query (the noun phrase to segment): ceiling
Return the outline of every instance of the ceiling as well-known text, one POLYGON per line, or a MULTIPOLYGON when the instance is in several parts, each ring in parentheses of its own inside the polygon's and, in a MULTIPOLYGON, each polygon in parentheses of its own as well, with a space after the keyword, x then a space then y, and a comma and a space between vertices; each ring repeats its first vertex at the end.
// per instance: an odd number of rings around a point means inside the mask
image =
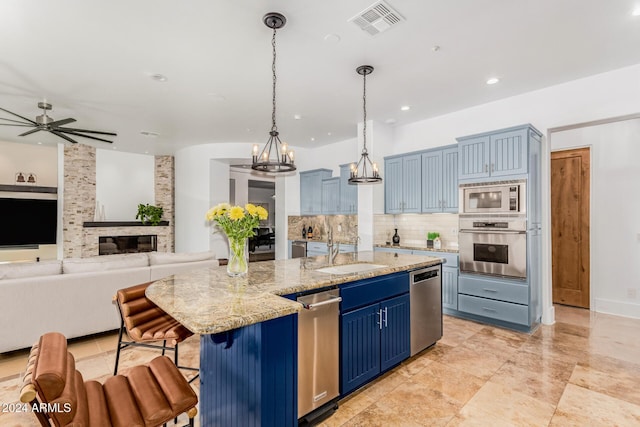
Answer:
MULTIPOLYGON (((271 30, 262 23, 263 14, 273 11, 284 13, 288 22, 277 34, 277 121, 282 139, 295 147, 313 147, 356 137, 356 123, 362 120, 362 77, 356 74, 355 67, 368 63, 376 69, 367 79, 367 116, 396 126, 618 68, 640 63, 640 17, 632 14, 639 0, 387 0, 406 20, 373 37, 347 20, 372 4, 374 0, 269 0, 241 2, 237 0, 191 0, 187 2, 164 0, 61 0, 56 2, 37 0, 3 0, 0 4, 0 107, 30 118, 40 114, 36 104, 44 99, 53 104, 51 115, 56 120, 71 117, 78 119, 74 127, 117 132, 113 149, 141 153, 170 154, 183 147, 196 144, 224 142, 266 142, 271 125, 271 30), (154 73, 168 77, 166 83, 153 80, 154 73), (498 84, 486 85, 489 77, 501 78, 498 84), (158 136, 144 136, 141 132, 153 132, 158 136)), ((63 141, 45 131, 17 138, 24 128, 0 125, 0 140, 45 144, 63 141)), ((81 140, 97 147, 113 147, 105 143, 81 140)))

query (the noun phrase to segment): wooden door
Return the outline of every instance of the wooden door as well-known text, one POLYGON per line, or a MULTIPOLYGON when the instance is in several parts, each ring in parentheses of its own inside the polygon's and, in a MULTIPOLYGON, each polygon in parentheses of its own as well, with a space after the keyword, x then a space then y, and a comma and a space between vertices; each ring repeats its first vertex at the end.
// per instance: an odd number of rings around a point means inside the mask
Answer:
POLYGON ((552 274, 553 302, 578 307, 589 308, 590 271, 589 252, 590 215, 589 211, 590 199, 590 148, 566 150, 551 153, 551 216, 552 238, 552 274))

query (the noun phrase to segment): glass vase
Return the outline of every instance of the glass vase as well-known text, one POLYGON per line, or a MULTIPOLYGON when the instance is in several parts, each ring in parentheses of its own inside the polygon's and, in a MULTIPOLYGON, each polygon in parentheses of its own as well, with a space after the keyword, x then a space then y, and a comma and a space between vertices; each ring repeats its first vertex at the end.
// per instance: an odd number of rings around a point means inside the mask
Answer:
POLYGON ((229 237, 229 255, 227 267, 227 274, 232 277, 245 276, 248 270, 248 238, 238 238, 238 239, 229 237))

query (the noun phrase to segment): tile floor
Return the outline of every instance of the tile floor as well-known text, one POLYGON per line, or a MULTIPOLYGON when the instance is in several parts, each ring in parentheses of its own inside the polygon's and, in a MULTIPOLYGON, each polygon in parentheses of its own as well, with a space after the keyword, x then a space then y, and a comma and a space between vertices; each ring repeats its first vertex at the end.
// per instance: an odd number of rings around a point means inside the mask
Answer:
MULTIPOLYGON (((445 316, 443 337, 435 346, 420 353, 342 401, 339 410, 320 425, 325 427, 342 426, 640 426, 640 320, 601 314, 568 307, 556 306, 556 324, 549 326, 542 325, 534 334, 524 334, 445 316)), ((78 360, 77 367, 86 378, 105 379, 111 375, 117 338, 113 333, 70 342, 70 350, 78 360)), ((26 351, 0 355, 0 403, 17 402, 19 373, 26 364, 26 351)), ((158 353, 143 348, 123 351, 122 370, 155 357, 158 353)), ((38 426, 31 414, 0 413, 0 426, 38 426)), ((194 337, 181 345, 181 362, 194 365, 198 357, 198 340, 194 337)), ((198 392, 198 384, 196 380, 193 386, 198 392)))

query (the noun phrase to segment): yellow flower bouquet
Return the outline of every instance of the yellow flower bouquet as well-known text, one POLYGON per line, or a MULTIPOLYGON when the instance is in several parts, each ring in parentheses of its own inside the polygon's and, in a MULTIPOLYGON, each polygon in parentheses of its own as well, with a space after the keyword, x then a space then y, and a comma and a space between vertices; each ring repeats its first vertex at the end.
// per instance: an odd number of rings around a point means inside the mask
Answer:
POLYGON ((240 206, 232 206, 228 203, 220 203, 207 211, 206 216, 207 221, 215 223, 225 233, 228 238, 230 252, 227 267, 227 273, 231 276, 241 276, 245 275, 248 269, 247 250, 246 252, 247 239, 255 235, 254 229, 258 227, 261 220, 265 220, 269 217, 267 210, 260 206, 256 206, 252 204, 246 204, 244 208, 240 206))

